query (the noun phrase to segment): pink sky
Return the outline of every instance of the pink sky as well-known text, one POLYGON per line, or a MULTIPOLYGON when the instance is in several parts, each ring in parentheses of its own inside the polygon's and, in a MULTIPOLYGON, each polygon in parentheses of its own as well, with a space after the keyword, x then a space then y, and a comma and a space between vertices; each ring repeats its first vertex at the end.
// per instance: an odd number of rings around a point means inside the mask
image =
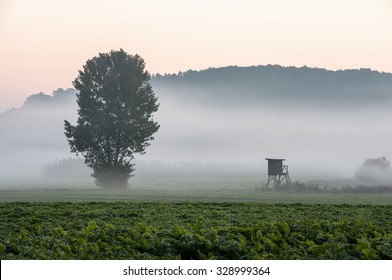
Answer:
POLYGON ((101 52, 122 48, 132 54, 138 53, 144 58, 151 73, 170 73, 192 69, 197 70, 206 68, 233 65, 246 66, 251 65, 278 64, 286 66, 307 66, 331 69, 368 68, 392 73, 392 0, 386 0, 240 0, 168 0, 164 1, 140 0, 112 0, 108 1, 92 0, 0 0, 0 112, 15 107, 19 107, 27 96, 41 91, 49 93, 60 87, 67 88, 72 86, 71 82, 77 75, 85 61, 101 52))

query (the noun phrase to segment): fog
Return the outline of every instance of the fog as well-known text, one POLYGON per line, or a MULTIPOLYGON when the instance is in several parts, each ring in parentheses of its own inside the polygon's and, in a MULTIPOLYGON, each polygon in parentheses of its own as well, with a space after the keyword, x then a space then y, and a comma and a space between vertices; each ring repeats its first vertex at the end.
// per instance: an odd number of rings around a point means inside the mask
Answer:
POLYGON ((60 88, 51 95, 47 95, 42 93, 32 95, 27 99, 21 108, 10 110, 0 114, 0 145, 1 149, 0 168, 0 176, 9 178, 40 177, 43 166, 46 162, 72 156, 69 152, 68 144, 64 135, 64 129, 63 125, 64 119, 76 120, 77 112, 75 90, 70 90, 64 91, 60 88))
MULTIPOLYGON (((355 171, 365 159, 384 156, 391 160, 392 126, 392 95, 392 75, 370 72, 372 82, 357 84, 358 79, 345 79, 346 72, 341 83, 323 81, 320 86, 315 78, 309 82, 304 79, 294 80, 300 89, 289 83, 286 77, 281 84, 275 80, 268 80, 268 89, 254 86, 263 79, 235 81, 231 84, 222 78, 215 78, 221 82, 214 84, 215 80, 198 76, 198 84, 185 75, 166 77, 154 77, 151 81, 161 107, 154 117, 161 126, 145 155, 136 155, 135 178, 201 177, 208 176, 223 180, 227 178, 250 178, 256 181, 265 182, 267 165, 265 158, 285 158, 292 180, 308 180, 352 178, 355 171), (257 87, 262 94, 257 95, 257 87)), ((63 122, 65 118, 75 125, 77 114, 77 108, 74 89, 63 90, 58 89, 52 95, 38 94, 30 96, 22 107, 0 113, 0 181, 27 178, 42 178, 44 165, 57 160, 75 157, 70 151, 64 134, 63 122)), ((63 177, 73 178, 68 174, 63 177)))
POLYGON ((143 158, 148 159, 160 158, 170 161, 201 161, 232 162, 257 165, 261 168, 260 175, 265 171, 266 165, 264 158, 286 158, 292 176, 299 178, 332 177, 352 177, 355 168, 362 163, 364 159, 381 156, 391 157, 390 146, 392 135, 391 114, 385 111, 367 110, 326 110, 307 108, 270 107, 266 106, 251 110, 244 108, 232 108, 228 111, 207 106, 190 106, 162 100, 160 111, 156 116, 161 124, 161 128, 148 152, 143 158))

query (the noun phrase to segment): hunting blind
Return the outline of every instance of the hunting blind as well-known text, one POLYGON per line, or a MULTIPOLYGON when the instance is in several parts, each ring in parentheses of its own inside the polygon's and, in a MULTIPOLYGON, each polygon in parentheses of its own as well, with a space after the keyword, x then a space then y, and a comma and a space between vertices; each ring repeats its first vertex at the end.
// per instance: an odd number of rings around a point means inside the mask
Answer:
POLYGON ((291 181, 289 175, 288 169, 288 165, 283 165, 283 161, 286 159, 277 159, 265 158, 268 162, 268 178, 267 187, 271 181, 273 181, 274 187, 278 186, 285 180, 288 185, 291 185, 291 181))

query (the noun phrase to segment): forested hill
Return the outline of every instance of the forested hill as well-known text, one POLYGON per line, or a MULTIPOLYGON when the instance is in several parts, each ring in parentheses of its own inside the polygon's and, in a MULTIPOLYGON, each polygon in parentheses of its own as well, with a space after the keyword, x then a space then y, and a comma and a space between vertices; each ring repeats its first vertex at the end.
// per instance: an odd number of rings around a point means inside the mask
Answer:
POLYGON ((310 105, 346 107, 351 106, 375 106, 392 104, 392 73, 379 72, 368 69, 331 71, 324 69, 304 67, 284 67, 277 65, 268 65, 266 66, 259 66, 241 67, 233 66, 218 68, 210 68, 206 70, 181 72, 176 74, 155 75, 151 81, 154 89, 163 97, 174 97, 178 99, 187 99, 193 102, 211 102, 223 105, 259 105, 265 103, 296 105, 310 105))
MULTIPOLYGON (((285 67, 277 65, 242 67, 232 66, 217 68, 211 68, 199 71, 190 70, 176 74, 157 74, 152 76, 151 83, 160 103, 174 100, 179 103, 210 105, 224 107, 233 105, 242 107, 266 105, 284 105, 305 107, 309 105, 319 107, 355 108, 370 107, 378 109, 387 108, 392 108, 392 73, 379 72, 368 69, 331 71, 326 69, 303 67, 285 67)), ((51 95, 40 93, 29 96, 21 109, 58 108, 68 108, 76 105, 75 100, 76 89, 58 89, 51 95)))

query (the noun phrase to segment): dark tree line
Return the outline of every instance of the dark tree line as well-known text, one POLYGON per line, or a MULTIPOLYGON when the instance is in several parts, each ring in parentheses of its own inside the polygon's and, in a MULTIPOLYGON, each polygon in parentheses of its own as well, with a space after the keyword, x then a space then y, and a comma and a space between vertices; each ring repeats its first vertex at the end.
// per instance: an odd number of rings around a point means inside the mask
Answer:
POLYGON ((229 105, 262 105, 266 103, 273 103, 303 106, 307 104, 323 107, 330 106, 334 108, 338 106, 348 107, 357 105, 368 106, 392 103, 392 73, 382 73, 368 69, 339 70, 335 71, 317 68, 303 67, 285 67, 278 65, 255 66, 243 67, 232 66, 195 71, 191 70, 174 74, 155 75, 152 80, 154 88, 163 89, 166 95, 175 95, 179 98, 192 98, 192 100, 214 102, 215 106, 222 104, 229 105))

